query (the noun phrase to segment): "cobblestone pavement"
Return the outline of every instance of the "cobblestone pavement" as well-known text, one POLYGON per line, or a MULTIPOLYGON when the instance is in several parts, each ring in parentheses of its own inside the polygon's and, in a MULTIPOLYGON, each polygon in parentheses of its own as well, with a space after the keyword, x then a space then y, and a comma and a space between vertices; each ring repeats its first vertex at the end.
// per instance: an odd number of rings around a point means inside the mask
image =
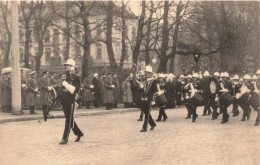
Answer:
MULTIPOLYGON (((40 165, 69 164, 74 165, 97 164, 193 164, 211 164, 260 165, 260 127, 253 126, 256 115, 253 111, 251 120, 244 122, 240 121, 241 117, 231 117, 229 123, 225 124, 220 124, 222 116, 213 122, 209 116, 203 117, 201 108, 198 112, 199 116, 196 123, 192 123, 191 120, 185 120, 186 112, 185 108, 180 108, 172 110, 167 110, 168 118, 167 122, 157 122, 157 126, 155 130, 144 133, 139 132, 142 126, 142 122, 138 122, 139 112, 126 113, 122 114, 109 114, 97 116, 87 116, 77 117, 76 120, 79 126, 85 134, 81 141, 76 144, 74 141, 76 137, 71 133, 68 144, 62 146, 57 144, 61 139, 64 127, 64 119, 59 119, 49 120, 45 123, 40 123, 37 121, 29 121, 0 124, 0 165, 29 165, 31 164, 40 165)), ((152 110, 152 118, 156 119, 158 114, 158 110, 152 110)))

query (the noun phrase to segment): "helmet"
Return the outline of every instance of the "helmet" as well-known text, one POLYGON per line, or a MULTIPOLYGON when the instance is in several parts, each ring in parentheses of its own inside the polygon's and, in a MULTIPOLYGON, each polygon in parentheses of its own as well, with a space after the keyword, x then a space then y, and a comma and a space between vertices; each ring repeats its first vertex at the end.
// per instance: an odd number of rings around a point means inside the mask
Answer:
POLYGON ((3 68, 2 71, 2 75, 5 74, 13 72, 12 71, 12 67, 5 67, 7 68, 3 68))
POLYGON ((233 80, 239 80, 239 76, 236 74, 235 76, 234 74, 233 80))
POLYGON ((75 67, 75 61, 73 59, 69 59, 66 61, 67 62, 63 64, 65 65, 69 65, 75 67))
POLYGON ((219 72, 215 72, 214 75, 215 76, 221 77, 220 76, 219 72))
POLYGON ((145 67, 145 71, 148 72, 153 73, 152 68, 152 67, 148 65, 148 66, 145 67))
POLYGON ((199 78, 199 77, 198 73, 194 73, 192 77, 195 78, 199 78))
POLYGON ((227 77, 228 79, 229 75, 228 72, 222 72, 220 75, 220 77, 227 77))
POLYGON ((251 76, 249 74, 245 74, 247 75, 244 75, 243 79, 246 80, 251 80, 251 76))
POLYGON ((258 79, 256 75, 255 74, 252 78, 252 80, 257 80, 258 79))
POLYGON ((203 75, 204 76, 210 76, 209 72, 207 71, 205 71, 203 75))
POLYGON ((36 71, 32 71, 28 74, 32 75, 36 73, 36 71))
POLYGON ((256 75, 259 75, 260 73, 260 69, 258 69, 256 73, 256 75))
POLYGON ((168 76, 169 78, 173 78, 174 76, 171 72, 168 76))
POLYGON ((95 72, 94 77, 97 77, 98 75, 98 73, 96 73, 95 72))

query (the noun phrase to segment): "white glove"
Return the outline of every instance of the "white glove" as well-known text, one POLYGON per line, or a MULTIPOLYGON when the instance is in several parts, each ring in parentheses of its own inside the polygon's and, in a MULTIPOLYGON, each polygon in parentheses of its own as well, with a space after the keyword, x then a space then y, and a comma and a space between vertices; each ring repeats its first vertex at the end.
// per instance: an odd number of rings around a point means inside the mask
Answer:
POLYGON ((51 90, 51 87, 49 85, 48 90, 51 90))
POLYGON ((90 88, 94 88, 94 85, 90 85, 90 88))
POLYGON ((114 86, 116 85, 111 85, 112 88, 116 87, 114 86))
POLYGON ((22 88, 26 88, 26 84, 22 84, 22 88))
POLYGON ((63 81, 62 84, 66 89, 67 90, 72 94, 74 93, 75 89, 75 87, 74 86, 70 84, 65 81, 63 81))
POLYGON ((142 84, 140 84, 140 88, 144 88, 144 85, 142 84))

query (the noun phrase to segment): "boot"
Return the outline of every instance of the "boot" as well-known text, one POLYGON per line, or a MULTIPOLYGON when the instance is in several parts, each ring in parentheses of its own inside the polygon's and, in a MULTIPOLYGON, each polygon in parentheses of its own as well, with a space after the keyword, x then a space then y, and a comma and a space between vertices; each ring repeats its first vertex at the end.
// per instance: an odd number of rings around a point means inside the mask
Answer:
POLYGON ((197 117, 199 116, 197 114, 193 114, 192 118, 192 122, 195 122, 197 117))

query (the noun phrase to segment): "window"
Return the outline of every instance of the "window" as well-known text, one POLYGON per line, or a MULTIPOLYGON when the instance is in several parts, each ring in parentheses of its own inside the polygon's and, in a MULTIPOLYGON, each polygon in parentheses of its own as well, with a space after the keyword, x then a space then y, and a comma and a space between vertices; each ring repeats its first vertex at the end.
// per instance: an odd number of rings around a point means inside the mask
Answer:
POLYGON ((50 42, 50 30, 48 28, 45 35, 45 42, 50 42))
POLYGON ((97 43, 96 46, 96 60, 101 60, 102 58, 102 48, 100 43, 97 43))
POLYGON ((53 34, 53 44, 55 45, 59 44, 59 33, 58 29, 54 29, 53 34))
POLYGON ((100 24, 97 28, 96 33, 97 31, 97 38, 101 38, 101 32, 102 34, 101 26, 100 24))
POLYGON ((45 48, 45 61, 48 62, 52 60, 50 60, 51 56, 51 48, 45 48))
POLYGON ((129 56, 130 57, 128 53, 128 45, 125 45, 125 51, 126 55, 125 53, 125 59, 128 60, 129 60, 129 56))

